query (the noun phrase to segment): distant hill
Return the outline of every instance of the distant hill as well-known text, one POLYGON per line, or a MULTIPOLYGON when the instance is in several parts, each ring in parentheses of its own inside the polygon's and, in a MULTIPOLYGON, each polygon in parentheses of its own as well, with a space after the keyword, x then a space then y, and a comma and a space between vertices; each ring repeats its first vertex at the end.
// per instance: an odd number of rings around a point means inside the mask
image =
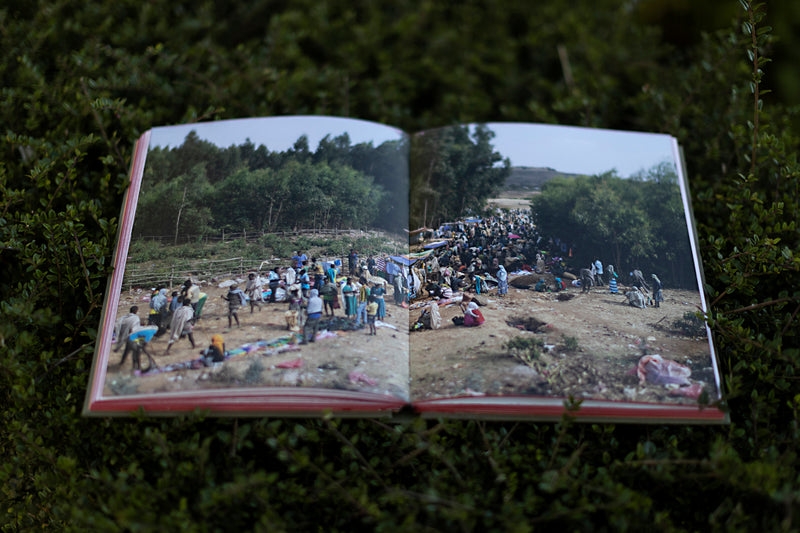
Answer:
POLYGON ((575 174, 571 174, 560 172, 550 168, 524 167, 512 167, 510 176, 506 179, 503 190, 508 191, 536 190, 540 189, 543 184, 557 176, 572 177, 578 176, 575 174))

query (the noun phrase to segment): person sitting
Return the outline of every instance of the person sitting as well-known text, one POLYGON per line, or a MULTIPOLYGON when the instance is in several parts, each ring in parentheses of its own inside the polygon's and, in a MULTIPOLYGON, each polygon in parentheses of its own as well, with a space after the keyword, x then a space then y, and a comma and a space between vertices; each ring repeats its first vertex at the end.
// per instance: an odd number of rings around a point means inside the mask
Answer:
POLYGON ((465 294, 462 299, 460 306, 464 314, 464 326, 472 327, 481 325, 485 320, 477 304, 469 295, 465 294))
POLYGON ((438 298, 442 297, 442 290, 440 284, 433 282, 431 282, 426 285, 426 290, 430 296, 434 298, 438 298))
POLYGON ((534 288, 535 291, 540 292, 546 292, 546 282, 542 277, 536 284, 534 288))
POLYGON ((640 288, 634 288, 634 290, 625 293, 625 295, 628 299, 629 305, 635 307, 642 309, 646 308, 647 301, 640 288))
POLYGON ((225 353, 226 353, 224 341, 222 335, 216 334, 211 337, 211 345, 201 353, 203 357, 201 361, 204 366, 210 366, 211 364, 221 362, 225 360, 225 353))

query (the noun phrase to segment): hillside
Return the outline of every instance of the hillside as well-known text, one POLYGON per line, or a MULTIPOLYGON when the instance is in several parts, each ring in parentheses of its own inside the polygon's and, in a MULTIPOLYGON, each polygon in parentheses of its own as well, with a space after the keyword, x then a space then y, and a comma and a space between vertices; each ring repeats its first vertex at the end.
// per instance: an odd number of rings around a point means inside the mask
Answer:
POLYGON ((560 172, 551 168, 537 167, 512 167, 511 174, 506 180, 503 191, 539 190, 543 184, 557 176, 571 177, 577 175, 560 172))

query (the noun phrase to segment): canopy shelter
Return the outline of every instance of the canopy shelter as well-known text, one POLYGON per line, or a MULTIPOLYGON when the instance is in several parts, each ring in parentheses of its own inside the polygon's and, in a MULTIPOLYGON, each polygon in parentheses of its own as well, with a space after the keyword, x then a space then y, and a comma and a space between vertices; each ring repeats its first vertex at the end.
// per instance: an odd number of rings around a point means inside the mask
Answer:
POLYGON ((407 266, 411 266, 419 260, 427 257, 433 253, 433 250, 429 250, 425 252, 411 253, 398 256, 389 256, 390 259, 400 264, 407 266))

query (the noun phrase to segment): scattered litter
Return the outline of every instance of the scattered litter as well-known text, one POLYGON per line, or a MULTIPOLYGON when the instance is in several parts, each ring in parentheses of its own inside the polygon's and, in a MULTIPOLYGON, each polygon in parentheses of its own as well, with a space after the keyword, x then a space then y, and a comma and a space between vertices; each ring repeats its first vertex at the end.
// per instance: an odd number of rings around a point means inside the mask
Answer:
POLYGON ((387 323, 379 320, 375 320, 375 326, 378 327, 383 327, 390 328, 395 330, 399 329, 393 325, 387 323))
POLYGON ((275 364, 276 368, 299 368, 303 366, 303 358, 297 358, 297 359, 290 361, 283 362, 276 365, 275 364))
POLYGON ((371 378, 362 372, 358 371, 353 371, 347 376, 351 383, 356 384, 363 383, 372 386, 376 385, 377 381, 371 378))
POLYGON ((694 399, 698 399, 702 393, 704 389, 702 382, 695 382, 690 385, 673 389, 669 391, 670 396, 679 396, 686 397, 694 399))
POLYGON ((340 316, 335 316, 333 317, 324 318, 320 320, 319 325, 320 330, 337 331, 351 331, 363 329, 365 326, 364 324, 358 325, 348 318, 340 316))
POLYGON ((683 385, 689 385, 690 382, 688 378, 691 374, 691 370, 687 367, 672 360, 663 359, 660 355, 655 354, 641 357, 636 367, 630 373, 635 372, 639 379, 640 384, 649 383, 664 385, 672 384, 683 385))

